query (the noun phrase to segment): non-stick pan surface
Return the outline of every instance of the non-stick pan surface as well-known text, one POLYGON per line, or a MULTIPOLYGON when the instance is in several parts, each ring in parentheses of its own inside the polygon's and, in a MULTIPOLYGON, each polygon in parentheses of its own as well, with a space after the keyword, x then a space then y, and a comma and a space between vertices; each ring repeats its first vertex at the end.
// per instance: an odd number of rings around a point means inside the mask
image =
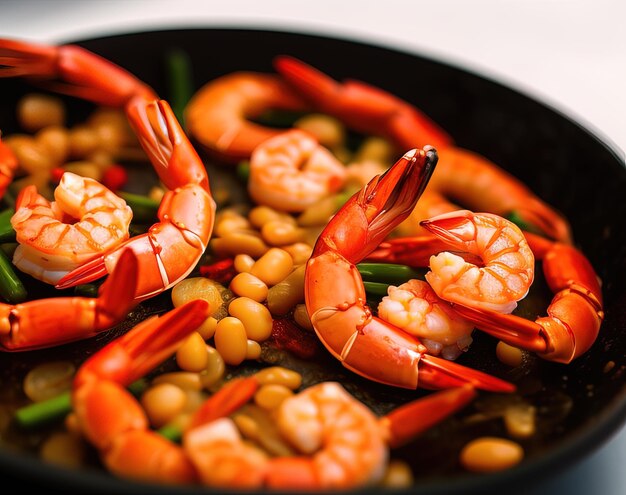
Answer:
MULTIPOLYGON (((537 364, 540 385, 535 395, 541 412, 548 416, 554 405, 553 422, 544 417, 544 433, 526 445, 528 456, 520 466, 499 474, 475 476, 449 468, 456 463, 457 448, 466 438, 454 439, 455 423, 446 424, 401 453, 403 457, 415 459, 417 484, 410 490, 415 494, 515 492, 516 487, 527 486, 586 455, 613 433, 626 417, 626 390, 624 376, 626 349, 626 245, 624 232, 626 213, 626 170, 623 157, 593 133, 547 106, 502 85, 456 67, 416 55, 345 40, 284 32, 229 29, 197 29, 138 33, 83 41, 79 44, 121 65, 149 84, 164 98, 169 97, 163 55, 172 48, 184 49, 192 59, 195 88, 214 78, 238 70, 272 72, 272 58, 280 53, 296 56, 338 79, 349 78, 362 80, 387 90, 418 106, 452 134, 458 145, 481 153, 525 182, 538 195, 566 215, 572 225, 576 243, 589 258, 603 281, 606 317, 598 340, 589 352, 568 366, 544 362, 537 364), (565 396, 570 408, 566 413, 555 406, 565 396), (445 467, 432 467, 432 458, 445 467), (611 360, 615 364, 609 371, 606 365, 611 360)), ((23 488, 35 485, 57 491, 98 492, 197 493, 204 489, 149 486, 121 481, 95 469, 76 472, 45 465, 31 455, 8 448, 0 449, 0 469, 4 478, 18 481, 23 488)), ((99 340, 20 355, 0 354, 0 374, 6 384, 20 378, 34 364, 62 356, 75 358, 92 352, 112 336, 104 336, 99 340)), ((0 126, 6 135, 17 130, 13 111, 18 96, 32 89, 20 81, 0 80, 0 126)), ((462 362, 506 378, 514 378, 493 356, 494 340, 483 335, 462 362)), ((328 374, 362 388, 373 398, 382 397, 398 402, 413 397, 412 392, 390 391, 349 375, 336 363, 321 357, 321 365, 328 363, 328 374)), ((137 318, 168 306, 165 298, 145 302, 137 318)), ((88 110, 81 103, 70 102, 74 116, 84 116, 88 110)))

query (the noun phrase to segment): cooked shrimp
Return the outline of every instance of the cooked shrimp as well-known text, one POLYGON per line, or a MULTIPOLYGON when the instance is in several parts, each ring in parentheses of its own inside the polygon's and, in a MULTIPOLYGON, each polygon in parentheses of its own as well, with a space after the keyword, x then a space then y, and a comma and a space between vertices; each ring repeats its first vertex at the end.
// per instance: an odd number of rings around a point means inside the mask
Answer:
POLYGON ((429 428, 463 407, 475 397, 476 393, 472 387, 461 387, 438 392, 412 402, 379 419, 363 404, 350 395, 337 382, 323 382, 283 401, 276 412, 276 421, 280 433, 301 455, 270 458, 265 452, 253 445, 244 442, 234 422, 226 417, 199 425, 186 432, 183 442, 184 449, 195 467, 202 482, 210 486, 225 488, 255 488, 266 487, 278 489, 344 489, 375 484, 384 474, 389 456, 389 449, 407 443, 429 428))
POLYGON ((13 262, 19 269, 44 282, 54 284, 66 274, 87 261, 118 246, 128 238, 132 211, 122 198, 117 196, 97 181, 66 172, 54 192, 55 201, 50 202, 38 193, 35 186, 29 186, 22 190, 16 202, 16 212, 11 219, 19 245, 14 254, 13 262))
POLYGON ((343 186, 346 178, 346 169, 331 153, 308 134, 299 130, 291 130, 263 142, 252 153, 250 164, 250 176, 248 184, 249 193, 256 203, 284 211, 302 211, 312 204, 337 191, 343 186))
POLYGON ((454 360, 463 352, 467 350, 472 341, 471 334, 474 327, 472 323, 459 316, 447 302, 440 299, 426 282, 414 279, 397 287, 391 285, 388 289, 388 296, 384 296, 378 307, 378 313, 379 317, 412 335, 417 336, 432 355, 440 355, 446 359, 454 360))
POLYGON ((422 226, 448 244, 453 250, 461 252, 478 259, 484 266, 478 266, 455 254, 444 252, 430 257, 430 271, 425 277, 438 296, 448 301, 478 309, 489 309, 503 313, 511 313, 515 308, 519 300, 526 296, 534 277, 534 256, 521 230, 513 223, 496 215, 485 213, 474 213, 467 210, 462 210, 441 215, 421 222, 422 226))

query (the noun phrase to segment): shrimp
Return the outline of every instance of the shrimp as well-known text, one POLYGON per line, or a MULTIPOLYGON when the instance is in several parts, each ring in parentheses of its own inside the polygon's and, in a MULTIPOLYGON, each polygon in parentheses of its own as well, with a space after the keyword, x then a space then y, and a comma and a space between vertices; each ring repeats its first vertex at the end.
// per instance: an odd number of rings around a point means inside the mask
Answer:
POLYGON ((475 397, 475 391, 469 386, 436 393, 408 404, 379 419, 368 408, 345 391, 340 384, 333 382, 322 382, 303 391, 281 403, 275 415, 278 431, 301 455, 271 458, 256 446, 244 443, 233 421, 228 418, 222 418, 191 429, 184 436, 183 444, 203 483, 212 487, 247 489, 259 488, 313 490, 346 489, 373 485, 380 481, 385 472, 391 447, 397 447, 412 440, 427 429, 463 407, 475 397))
POLYGON ((421 222, 422 226, 442 239, 451 249, 477 257, 484 266, 480 267, 464 260, 461 256, 446 251, 430 257, 430 272, 426 274, 426 279, 440 298, 468 307, 492 310, 503 313, 511 313, 517 306, 517 301, 525 297, 534 279, 534 257, 524 235, 516 225, 496 215, 484 213, 474 213, 466 210, 441 215, 421 222))
POLYGON ((191 272, 204 252, 212 232, 216 206, 210 192, 208 176, 202 161, 190 143, 167 102, 157 99, 152 89, 119 67, 81 48, 69 45, 53 47, 0 39, 0 77, 25 76, 47 79, 50 85, 65 92, 96 102, 125 108, 129 120, 160 179, 168 189, 162 200, 158 213, 159 222, 153 225, 146 234, 134 237, 118 245, 102 251, 58 280, 56 288, 66 288, 95 280, 112 271, 125 248, 131 248, 137 256, 139 264, 139 282, 136 288, 136 298, 142 300, 160 293, 172 286, 191 272), (60 84, 55 82, 56 77, 61 79, 60 84))
POLYGON ((137 303, 134 297, 138 274, 137 259, 129 249, 123 253, 118 267, 101 287, 97 298, 85 297, 55 297, 30 301, 14 305, 0 304, 0 351, 15 352, 49 347, 87 338, 109 329, 122 321, 137 303))
POLYGON ((19 269, 44 282, 55 284, 66 274, 102 253, 120 246, 129 236, 129 227, 132 216, 132 211, 125 201, 95 180, 82 177, 66 171, 54 193, 55 201, 50 202, 38 194, 35 186, 28 186, 21 191, 16 201, 16 211, 11 220, 19 245, 15 251, 13 262, 19 269))
POLYGON ((537 227, 551 237, 563 243, 571 243, 571 228, 564 217, 540 199, 521 182, 479 154, 456 146, 453 139, 426 115, 410 104, 382 90, 358 81, 337 82, 313 67, 293 58, 284 56, 276 58, 275 67, 291 88, 317 109, 335 116, 356 130, 367 133, 382 134, 402 150, 409 149, 420 143, 436 146, 439 154, 440 163, 428 187, 429 192, 437 193, 450 201, 456 201, 473 210, 486 211, 504 216, 514 212, 521 216, 523 220, 537 227))
POLYGON ((248 183, 248 190, 252 198, 256 203, 269 206, 277 210, 299 212, 318 201, 341 189, 346 179, 346 169, 332 154, 329 150, 318 144, 316 140, 304 132, 297 130, 290 130, 264 142, 255 149, 250 160, 250 175, 248 183))
POLYGON ((236 162, 250 157, 253 150, 263 142, 283 132, 283 130, 263 126, 250 121, 268 109, 281 109, 299 111, 307 108, 307 104, 288 87, 278 76, 251 72, 237 72, 216 79, 208 83, 195 93, 185 109, 185 121, 191 135, 209 152, 227 161, 236 162))
POLYGON ((391 231, 408 216, 424 189, 437 161, 436 151, 431 146, 421 150, 414 149, 408 152, 383 175, 375 178, 363 189, 350 198, 331 220, 320 235, 306 267, 305 278, 305 299, 307 311, 316 333, 327 349, 349 369, 375 381, 406 388, 450 388, 468 383, 486 390, 511 391, 515 388, 510 384, 491 376, 427 354, 425 346, 416 338, 374 315, 367 305, 364 285, 355 264, 366 258, 391 231))
POLYGON ((437 356, 441 354, 443 358, 453 360, 469 348, 472 341, 471 334, 475 325, 457 314, 447 302, 439 298, 426 282, 414 279, 397 287, 391 285, 388 289, 388 296, 383 297, 378 307, 378 314, 380 318, 396 326, 406 332, 419 338, 426 347, 429 354, 437 356))

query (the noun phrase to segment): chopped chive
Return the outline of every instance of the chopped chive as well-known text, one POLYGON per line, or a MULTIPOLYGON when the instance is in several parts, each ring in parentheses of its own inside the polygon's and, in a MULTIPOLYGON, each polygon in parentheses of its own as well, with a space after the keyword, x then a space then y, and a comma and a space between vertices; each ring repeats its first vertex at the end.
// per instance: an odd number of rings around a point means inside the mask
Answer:
POLYGON ((157 201, 145 196, 124 191, 118 191, 117 194, 124 199, 133 212, 133 222, 152 222, 157 218, 157 214, 160 203, 157 201))
POLYGON ((81 284, 74 287, 74 295, 81 297, 97 297, 100 285, 96 284, 81 284))
POLYGON ((182 437, 182 431, 178 426, 171 424, 162 427, 157 430, 157 433, 167 439, 173 442, 179 442, 182 437))
MULTIPOLYGON (((18 424, 24 428, 35 428, 63 418, 72 411, 71 396, 71 392, 67 391, 57 396, 47 400, 31 404, 18 409, 15 413, 15 418, 18 424)), ((146 389, 147 383, 144 379, 140 379, 129 385, 128 390, 134 395, 138 396, 146 389)))
POLYGON ((9 303, 13 304, 25 301, 27 296, 27 292, 22 282, 17 275, 14 269, 14 266, 5 252, 0 249, 0 295, 9 303))
POLYGON ((368 295, 379 296, 387 296, 387 291, 390 284, 381 283, 377 282, 371 282, 365 281, 363 282, 365 290, 368 295))
POLYGON ((166 64, 167 68, 171 107, 176 117, 181 124, 184 125, 184 110, 193 94, 193 87, 192 66, 188 53, 181 49, 172 49, 166 53, 166 64))
POLYGON ((0 212, 0 243, 15 242, 16 238, 15 230, 13 228, 10 222, 10 220, 14 213, 14 209, 9 208, 0 212))
POLYGON ((406 265, 396 264, 374 263, 358 263, 357 268, 364 280, 372 282, 385 283, 389 285, 400 285, 410 280, 421 276, 420 272, 406 265))

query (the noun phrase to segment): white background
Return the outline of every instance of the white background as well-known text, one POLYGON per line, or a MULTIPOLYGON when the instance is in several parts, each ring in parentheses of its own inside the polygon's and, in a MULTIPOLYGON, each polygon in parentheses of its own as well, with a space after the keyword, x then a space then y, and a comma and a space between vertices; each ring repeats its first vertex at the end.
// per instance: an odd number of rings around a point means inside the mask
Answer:
MULTIPOLYGON (((614 146, 626 150, 626 2, 618 0, 485 0, 428 2, 393 0, 366 1, 312 0, 301 2, 293 0, 228 0, 214 1, 184 0, 94 0, 90 1, 46 0, 0 0, 0 36, 20 38, 33 41, 51 42, 155 28, 214 26, 275 28, 348 37, 434 56, 492 77, 553 106, 580 121, 614 146)), ((622 464, 626 456, 626 429, 586 460, 541 488, 537 493, 550 493, 563 490, 573 495, 593 493, 608 495, 626 495, 626 474, 622 464)))

